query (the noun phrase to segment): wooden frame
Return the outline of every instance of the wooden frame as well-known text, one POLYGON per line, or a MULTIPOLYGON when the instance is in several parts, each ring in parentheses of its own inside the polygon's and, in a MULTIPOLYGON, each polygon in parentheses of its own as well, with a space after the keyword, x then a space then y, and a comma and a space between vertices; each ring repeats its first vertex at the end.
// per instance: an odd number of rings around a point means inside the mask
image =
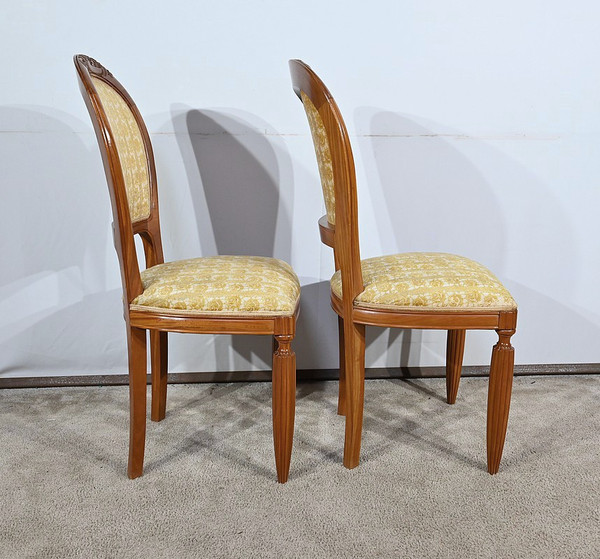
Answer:
POLYGON ((81 54, 73 56, 81 92, 92 120, 100 148, 110 195, 114 220, 113 226, 115 247, 119 258, 124 296, 123 300, 128 344, 130 401, 130 430, 128 472, 129 478, 135 478, 143 474, 146 418, 147 331, 150 331, 150 348, 152 389, 151 420, 160 421, 165 417, 167 385, 167 332, 218 334, 257 334, 273 336, 273 425, 275 456, 278 481, 284 484, 288 478, 291 456, 294 425, 296 369, 291 343, 295 335, 298 306, 290 316, 270 316, 197 314, 138 310, 130 310, 130 304, 143 290, 136 252, 134 235, 139 234, 143 242, 146 267, 150 267, 164 262, 159 219, 156 171, 152 147, 145 124, 134 102, 123 87, 106 68, 90 57, 81 54), (103 81, 121 96, 131 111, 140 130, 145 151, 150 182, 150 213, 148 218, 132 222, 130 215, 121 163, 111 126, 93 82, 92 76, 103 81))
POLYGON ((401 328, 447 330, 447 359, 446 368, 447 400, 450 405, 455 402, 460 378, 466 329, 491 329, 497 332, 499 340, 492 350, 488 399, 487 432, 487 457, 488 471, 492 474, 497 473, 502 455, 508 419, 514 364, 514 350, 509 342, 516 329, 517 311, 486 311, 462 309, 455 311, 429 309, 423 310, 396 310, 362 308, 354 305, 354 299, 364 290, 361 269, 358 230, 357 197, 353 155, 347 131, 339 109, 328 89, 308 65, 299 60, 289 62, 294 92, 301 98, 301 92, 309 98, 323 121, 332 161, 335 198, 335 224, 329 223, 325 215, 318 221, 322 242, 333 248, 336 271, 341 269, 342 299, 331 292, 331 306, 339 316, 340 378, 338 413, 346 416, 344 454, 343 463, 348 468, 355 468, 359 462, 364 401, 364 381, 365 325, 401 328))

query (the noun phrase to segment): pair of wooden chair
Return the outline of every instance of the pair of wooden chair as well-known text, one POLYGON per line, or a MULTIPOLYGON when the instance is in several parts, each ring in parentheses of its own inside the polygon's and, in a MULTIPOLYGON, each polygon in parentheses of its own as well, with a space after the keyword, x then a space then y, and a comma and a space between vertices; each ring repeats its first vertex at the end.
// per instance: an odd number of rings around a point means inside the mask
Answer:
MULTIPOLYGON (((167 384, 167 332, 272 335, 273 339, 273 430, 277 478, 282 484, 288 480, 294 427, 296 367, 291 343, 294 338, 300 292, 299 281, 289 264, 273 258, 241 256, 216 256, 164 263, 160 231, 156 173, 150 137, 137 107, 122 85, 100 63, 85 55, 74 56, 82 96, 90 113, 101 151, 112 204, 114 240, 121 267, 128 346, 130 399, 129 478, 139 477, 143 470, 146 418, 147 330, 150 334, 152 399, 151 420, 160 421, 165 417, 167 384), (137 233, 142 239, 147 269, 139 270, 134 238, 137 233)), ((294 88, 306 110, 315 146, 327 213, 319 222, 322 241, 334 249, 336 272, 331 282, 331 303, 339 318, 340 352, 340 380, 338 412, 346 416, 344 465, 351 469, 359 464, 364 394, 365 326, 448 329, 447 401, 454 404, 459 382, 466 329, 496 329, 501 339, 493 349, 488 406, 488 471, 497 473, 506 432, 513 368, 513 350, 509 343, 516 326, 516 305, 508 292, 485 267, 462 257, 432 253, 410 253, 360 261, 358 235, 356 186, 352 153, 345 125, 331 94, 310 68, 300 61, 290 61, 294 88)))

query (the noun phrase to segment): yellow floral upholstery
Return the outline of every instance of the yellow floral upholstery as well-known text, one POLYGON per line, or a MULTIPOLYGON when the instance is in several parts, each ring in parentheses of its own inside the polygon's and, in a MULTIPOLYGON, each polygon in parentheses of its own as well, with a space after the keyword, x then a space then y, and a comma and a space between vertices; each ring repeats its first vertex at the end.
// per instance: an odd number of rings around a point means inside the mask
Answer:
MULTIPOLYGON (((412 309, 426 308, 454 310, 509 310, 516 309, 516 303, 508 291, 488 269, 478 263, 463 257, 442 253, 405 253, 367 259, 362 261, 362 268, 364 291, 355 298, 355 306, 371 308, 412 309)), ((340 298, 342 293, 341 276, 338 270, 331 279, 331 290, 340 298)))
POLYGON ((130 308, 134 310, 162 310, 169 309, 178 312, 228 314, 238 315, 259 314, 273 316, 288 316, 294 313, 300 294, 300 287, 298 279, 291 267, 286 263, 275 258, 243 256, 212 256, 171 262, 154 266, 145 270, 141 273, 144 290, 133 302, 130 308))
POLYGON ((315 149, 319 170, 326 209, 328 223, 335 224, 335 195, 333 173, 332 160, 326 131, 322 119, 313 103, 304 92, 301 91, 301 99, 307 115, 315 149))
POLYGON ((92 77, 96 89, 109 122, 115 141, 123 173, 131 220, 134 222, 149 218, 150 213, 150 183, 146 155, 141 133, 133 114, 124 99, 110 86, 99 78, 92 77))

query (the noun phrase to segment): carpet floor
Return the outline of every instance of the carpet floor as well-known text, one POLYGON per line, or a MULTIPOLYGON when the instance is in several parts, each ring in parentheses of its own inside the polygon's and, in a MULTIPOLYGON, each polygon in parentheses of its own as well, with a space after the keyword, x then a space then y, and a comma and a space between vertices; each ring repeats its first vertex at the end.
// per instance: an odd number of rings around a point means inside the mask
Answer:
POLYGON ((169 385, 167 418, 161 423, 148 423, 144 477, 127 480, 128 395, 126 387, 0 390, 0 558, 64 558, 311 557, 570 558, 600 558, 600 376, 516 377, 504 456, 498 476, 490 476, 485 469, 486 378, 463 378, 455 406, 445 404, 445 380, 367 381, 361 466, 351 471, 342 468, 343 418, 336 415, 337 382, 300 383, 297 393, 296 427, 289 483, 281 485, 276 482, 272 443, 269 384, 169 385))

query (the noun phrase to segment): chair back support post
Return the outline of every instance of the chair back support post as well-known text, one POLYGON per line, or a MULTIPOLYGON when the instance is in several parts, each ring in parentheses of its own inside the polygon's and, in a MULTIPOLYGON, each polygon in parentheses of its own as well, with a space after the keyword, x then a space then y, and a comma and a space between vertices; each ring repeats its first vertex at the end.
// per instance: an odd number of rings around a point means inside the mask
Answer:
POLYGON ((92 121, 102 158, 112 206, 114 243, 119 259, 124 296, 125 316, 129 316, 129 304, 143 291, 134 238, 135 233, 142 237, 147 268, 164 262, 160 230, 156 173, 153 152, 148 132, 137 107, 127 92, 108 70, 95 60, 87 56, 79 54, 74 56, 74 62, 77 72, 80 90, 92 121), (131 216, 123 169, 118 147, 109 117, 94 83, 94 79, 102 81, 114 90, 126 104, 132 115, 141 135, 146 161, 149 184, 150 209, 147 217, 133 221, 131 216))
POLYGON ((310 100, 318 112, 324 127, 331 159, 334 187, 335 225, 322 218, 319 223, 322 241, 326 244, 333 247, 336 269, 341 269, 342 285, 345 316, 351 317, 354 298, 363 291, 363 284, 360 260, 357 193, 354 161, 348 133, 343 119, 335 101, 324 84, 308 65, 299 60, 291 60, 289 64, 294 91, 302 101, 302 93, 310 100))

